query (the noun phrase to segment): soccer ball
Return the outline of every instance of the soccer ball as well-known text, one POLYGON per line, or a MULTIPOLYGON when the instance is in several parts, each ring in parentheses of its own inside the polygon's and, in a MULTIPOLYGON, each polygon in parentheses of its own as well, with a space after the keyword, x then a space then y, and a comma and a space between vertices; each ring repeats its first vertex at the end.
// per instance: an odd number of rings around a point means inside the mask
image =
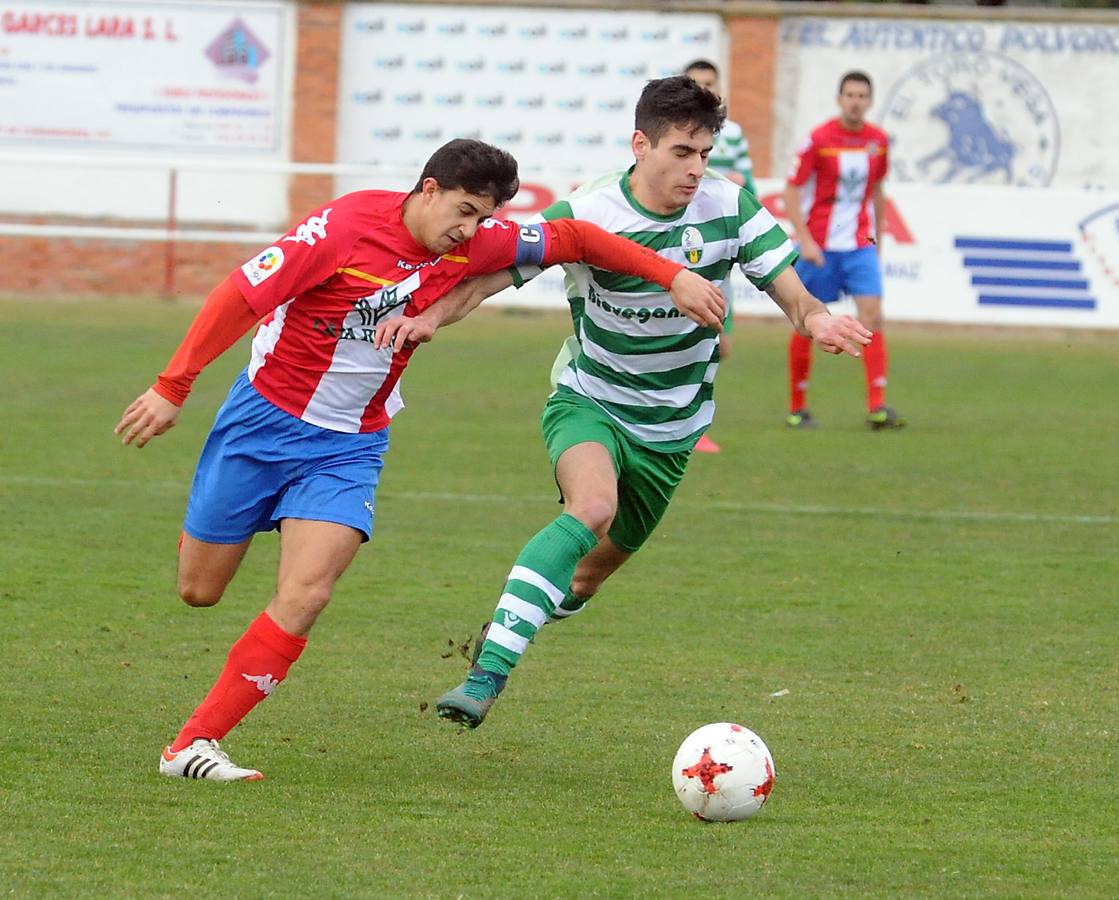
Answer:
POLYGON ((738 821, 751 817, 765 805, 774 786, 776 774, 772 755, 759 736, 743 726, 731 723, 714 723, 699 728, 684 740, 674 759, 672 773, 676 793, 685 808, 698 818, 707 821, 738 821))

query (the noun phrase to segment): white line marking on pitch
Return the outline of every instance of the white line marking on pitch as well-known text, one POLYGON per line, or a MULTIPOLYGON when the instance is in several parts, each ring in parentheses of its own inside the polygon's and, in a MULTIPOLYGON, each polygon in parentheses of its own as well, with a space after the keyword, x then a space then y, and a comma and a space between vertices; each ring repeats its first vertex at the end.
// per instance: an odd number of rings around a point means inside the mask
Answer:
MULTIPOLYGON (((898 510, 885 508, 753 503, 718 500, 704 501, 692 499, 675 501, 677 506, 688 509, 707 509, 734 512, 819 516, 856 516, 910 519, 928 519, 954 521, 976 521, 1102 525, 1119 525, 1119 516, 994 511, 940 510, 898 510)), ((168 491, 186 495, 189 485, 188 481, 57 478, 18 475, 0 478, 0 485, 73 488, 78 487, 168 491)), ((447 492, 397 491, 383 489, 378 494, 384 500, 396 500, 473 503, 501 505, 518 504, 523 505, 547 502, 555 498, 536 495, 479 494, 447 492)))

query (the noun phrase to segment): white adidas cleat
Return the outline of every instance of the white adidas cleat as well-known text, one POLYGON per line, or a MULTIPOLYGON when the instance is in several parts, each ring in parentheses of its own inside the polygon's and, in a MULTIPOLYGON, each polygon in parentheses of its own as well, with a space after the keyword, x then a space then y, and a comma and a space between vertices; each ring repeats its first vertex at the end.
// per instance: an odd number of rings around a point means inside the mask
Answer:
POLYGON ((233 764, 228 756, 220 747, 216 740, 200 739, 193 740, 191 745, 176 753, 172 752, 169 745, 163 749, 159 764, 159 774, 171 777, 180 777, 218 781, 222 782, 263 780, 264 776, 257 770, 239 767, 233 764))

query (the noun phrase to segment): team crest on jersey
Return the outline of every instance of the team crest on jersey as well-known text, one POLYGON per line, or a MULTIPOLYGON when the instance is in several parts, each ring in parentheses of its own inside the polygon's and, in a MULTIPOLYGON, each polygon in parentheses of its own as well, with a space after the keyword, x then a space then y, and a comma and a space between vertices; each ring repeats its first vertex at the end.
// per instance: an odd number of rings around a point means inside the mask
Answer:
POLYGON ((241 266, 241 270, 252 286, 257 286, 280 269, 284 260, 284 254, 281 248, 277 246, 271 246, 241 266))
POLYGON ((693 265, 699 263, 703 255, 704 249, 704 240, 700 230, 692 226, 687 226, 683 232, 681 243, 686 259, 693 265))

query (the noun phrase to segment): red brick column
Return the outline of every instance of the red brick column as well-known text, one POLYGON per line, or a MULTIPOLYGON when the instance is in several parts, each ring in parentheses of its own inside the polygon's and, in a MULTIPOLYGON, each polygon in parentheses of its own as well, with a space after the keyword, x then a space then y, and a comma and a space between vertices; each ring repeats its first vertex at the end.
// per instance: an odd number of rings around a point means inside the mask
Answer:
MULTIPOLYGON (((300 4, 297 15, 297 49, 295 65, 292 132, 292 159, 296 162, 333 162, 335 158, 336 120, 339 60, 341 55, 341 36, 342 4, 300 4)), ((334 197, 333 176, 299 175, 292 178, 289 190, 290 219, 294 220, 309 210, 330 200, 334 197)))
POLYGON ((749 142, 756 176, 765 177, 774 174, 775 166, 779 171, 782 161, 772 160, 772 136, 773 132, 777 51, 778 47, 778 18, 772 17, 729 16, 727 20, 730 41, 728 94, 730 118, 741 126, 749 142))

